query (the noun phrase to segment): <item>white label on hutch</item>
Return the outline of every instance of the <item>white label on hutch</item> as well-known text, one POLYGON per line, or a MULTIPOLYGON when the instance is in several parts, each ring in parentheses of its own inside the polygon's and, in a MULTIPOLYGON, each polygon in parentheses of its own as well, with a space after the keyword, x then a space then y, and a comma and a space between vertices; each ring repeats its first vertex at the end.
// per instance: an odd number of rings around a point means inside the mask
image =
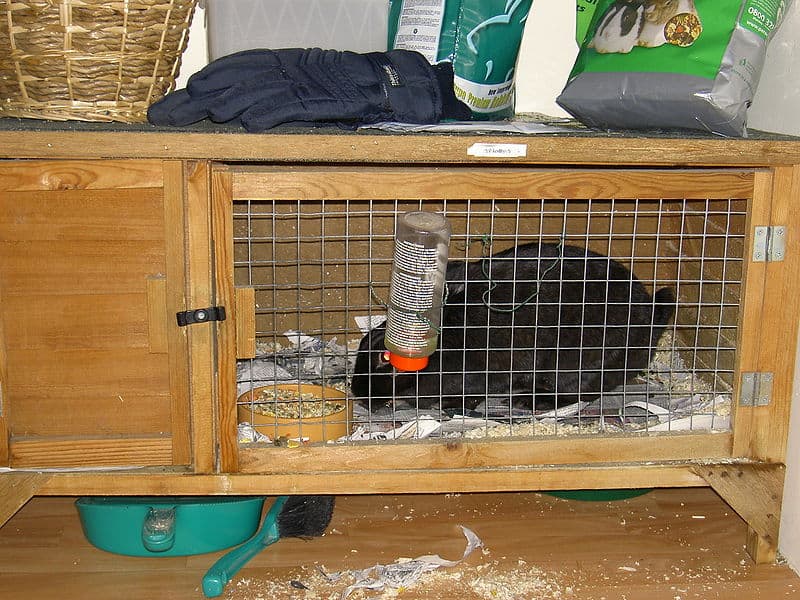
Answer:
POLYGON ((510 158, 525 157, 527 154, 527 144, 499 143, 475 143, 467 149, 468 156, 483 157, 491 157, 510 158))

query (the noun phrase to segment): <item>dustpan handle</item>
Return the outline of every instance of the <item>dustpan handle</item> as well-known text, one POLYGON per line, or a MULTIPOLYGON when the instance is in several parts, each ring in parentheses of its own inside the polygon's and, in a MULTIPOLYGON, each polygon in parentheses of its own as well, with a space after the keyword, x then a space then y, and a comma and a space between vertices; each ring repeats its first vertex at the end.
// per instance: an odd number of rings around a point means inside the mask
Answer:
POLYGON ((278 527, 278 516, 287 500, 288 496, 279 496, 273 503, 264 519, 260 530, 246 542, 220 557, 210 568, 203 577, 202 586, 205 596, 210 598, 221 595, 225 586, 240 569, 264 548, 280 539, 280 533, 278 527))

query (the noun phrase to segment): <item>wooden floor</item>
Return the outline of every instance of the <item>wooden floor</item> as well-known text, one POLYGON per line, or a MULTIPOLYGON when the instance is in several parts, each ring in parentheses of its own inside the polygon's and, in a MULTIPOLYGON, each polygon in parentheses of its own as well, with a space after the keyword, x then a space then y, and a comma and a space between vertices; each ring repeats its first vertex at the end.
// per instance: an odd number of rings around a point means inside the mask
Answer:
MULTIPOLYGON (((233 600, 259 600, 291 598, 339 598, 349 579, 330 584, 320 573, 363 568, 427 554, 438 554, 447 559, 460 559, 466 543, 458 524, 471 528, 486 544, 457 566, 425 574, 415 586, 396 592, 353 593, 350 598, 460 599, 583 600, 685 600, 693 598, 735 600, 800 598, 800 580, 786 565, 753 566, 744 551, 745 525, 710 489, 658 490, 637 498, 613 502, 583 502, 530 493, 417 496, 339 497, 332 525, 324 537, 311 540, 285 539, 261 552, 229 585, 222 598, 233 600)), ((4 600, 79 599, 201 599, 201 576, 219 554, 177 558, 123 558, 94 549, 83 537, 72 498, 35 498, 0 530, 0 597, 4 600)))

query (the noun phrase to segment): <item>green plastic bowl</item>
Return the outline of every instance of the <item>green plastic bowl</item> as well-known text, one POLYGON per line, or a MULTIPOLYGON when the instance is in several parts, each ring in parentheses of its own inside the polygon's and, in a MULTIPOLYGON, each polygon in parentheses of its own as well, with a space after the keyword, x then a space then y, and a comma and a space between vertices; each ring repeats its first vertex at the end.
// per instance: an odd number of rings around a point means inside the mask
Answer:
POLYGON ((241 543, 251 537, 258 528, 265 497, 209 497, 205 496, 159 497, 144 497, 134 496, 104 497, 82 497, 75 501, 84 534, 91 544, 104 551, 129 556, 183 556, 215 552, 241 543))
POLYGON ((545 492, 546 494, 564 499, 586 501, 614 501, 633 498, 649 493, 652 489, 643 488, 641 489, 614 489, 592 490, 562 490, 545 492))

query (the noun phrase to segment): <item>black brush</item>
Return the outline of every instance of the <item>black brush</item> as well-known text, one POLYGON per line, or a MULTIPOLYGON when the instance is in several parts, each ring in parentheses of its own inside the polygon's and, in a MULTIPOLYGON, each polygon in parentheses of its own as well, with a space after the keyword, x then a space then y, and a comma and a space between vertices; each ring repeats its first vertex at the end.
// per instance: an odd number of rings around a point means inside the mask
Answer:
POLYGON ((215 597, 221 595, 225 586, 240 569, 264 548, 286 537, 308 538, 321 536, 329 524, 333 514, 335 496, 279 496, 274 502, 266 515, 259 531, 246 542, 222 556, 205 574, 202 586, 205 597, 215 597))

